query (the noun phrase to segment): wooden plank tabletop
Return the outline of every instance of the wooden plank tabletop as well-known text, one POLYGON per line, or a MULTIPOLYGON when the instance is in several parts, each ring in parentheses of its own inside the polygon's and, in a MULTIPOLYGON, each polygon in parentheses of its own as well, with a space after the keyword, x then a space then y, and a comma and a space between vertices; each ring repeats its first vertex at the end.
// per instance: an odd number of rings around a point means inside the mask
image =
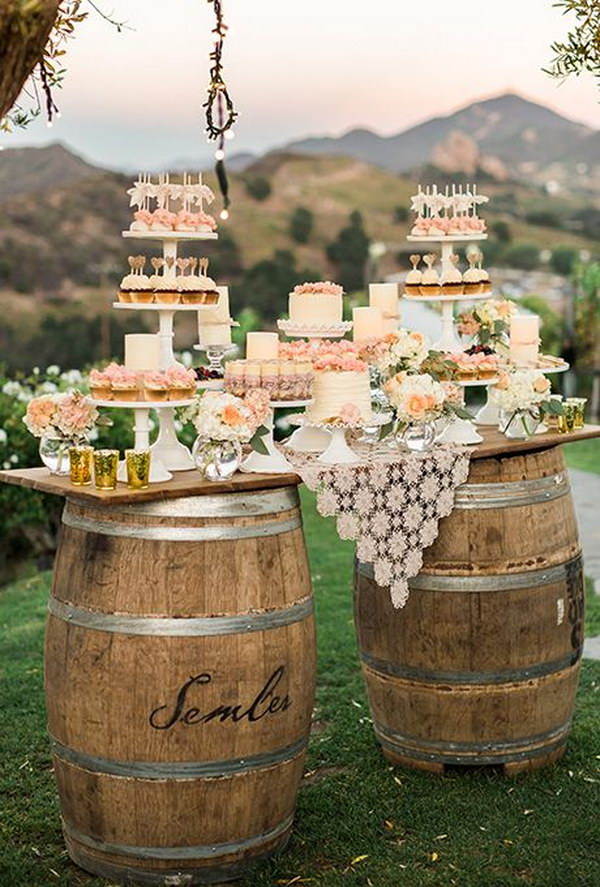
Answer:
MULTIPOLYGON (((0 471, 0 481, 11 484, 90 503, 130 504, 134 502, 153 501, 174 498, 269 489, 298 484, 302 481, 296 473, 282 474, 247 474, 237 473, 229 482, 204 482, 197 471, 176 472, 171 481, 150 485, 147 490, 132 491, 123 483, 118 483, 116 491, 100 491, 92 487, 74 487, 67 478, 50 475, 46 468, 40 468, 0 471)), ((471 459, 481 459, 522 453, 587 439, 600 438, 600 426, 586 425, 584 429, 567 435, 550 432, 534 436, 527 441, 509 440, 495 428, 479 428, 485 442, 471 448, 471 459)))

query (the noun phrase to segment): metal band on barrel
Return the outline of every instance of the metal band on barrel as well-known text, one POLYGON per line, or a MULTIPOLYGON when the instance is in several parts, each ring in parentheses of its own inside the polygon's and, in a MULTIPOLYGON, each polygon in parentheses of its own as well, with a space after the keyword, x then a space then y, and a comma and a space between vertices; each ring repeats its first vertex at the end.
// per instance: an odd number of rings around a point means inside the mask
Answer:
POLYGON ((534 479, 502 483, 478 484, 465 484, 456 489, 454 508, 462 510, 519 507, 537 504, 553 500, 569 494, 570 488, 568 473, 564 471, 551 476, 534 479))
MULTIPOLYGON (((110 507, 110 513, 124 516, 133 515, 179 518, 249 517, 276 514, 290 510, 298 506, 299 500, 297 487, 286 487, 278 489, 256 492, 184 497, 166 500, 110 507)), ((87 503, 83 506, 78 502, 78 507, 108 511, 103 503, 87 503)))
POLYGON ((92 772, 114 776, 147 780, 191 780, 229 777, 290 762, 304 752, 308 743, 308 736, 304 736, 296 742, 288 746, 271 751, 242 758, 217 761, 187 762, 123 762, 81 752, 64 745, 51 736, 52 753, 62 761, 92 772))
MULTIPOLYGON (((409 588, 433 592, 449 592, 472 593, 508 591, 516 589, 540 587, 562 582, 572 575, 574 569, 582 569, 582 558, 580 553, 577 557, 565 563, 544 569, 498 575, 443 575, 422 573, 408 580, 409 588)), ((374 581, 374 566, 357 561, 357 572, 374 581)))
POLYGON ((282 834, 291 827, 293 820, 293 814, 273 828, 261 834, 236 842, 188 847, 166 847, 162 846, 150 847, 109 843, 97 840, 80 832, 63 819, 63 829, 68 837, 90 848, 112 855, 121 855, 141 859, 164 860, 209 859, 236 853, 256 847, 269 842, 282 834))
POLYGON ((514 762, 549 754, 563 745, 571 727, 570 718, 565 724, 544 733, 512 740, 491 740, 487 742, 459 742, 426 740, 419 737, 406 736, 391 730, 378 722, 374 723, 375 732, 383 747, 397 755, 420 760, 439 762, 449 764, 489 764, 514 762), (499 754, 484 754, 497 751, 499 754), (540 747, 531 749, 531 745, 540 747))
POLYGON ((524 682, 559 672, 576 665, 580 658, 582 647, 572 653, 560 659, 517 669, 507 669, 496 672, 456 671, 442 671, 417 668, 400 664, 394 661, 377 659, 364 652, 360 653, 362 662, 374 673, 418 682, 436 684, 440 683, 456 685, 492 685, 524 682))
POLYGON ((73 514, 67 505, 63 513, 62 522, 67 527, 92 533, 130 539, 177 542, 216 541, 266 537, 280 534, 298 529, 302 526, 301 516, 297 514, 285 521, 270 521, 249 526, 223 525, 212 525, 200 527, 186 526, 151 526, 100 520, 73 514))
POLYGON ((183 618, 142 617, 119 614, 110 614, 76 608, 51 597, 48 606, 49 612, 57 618, 68 623, 93 630, 130 635, 184 637, 203 637, 236 634, 280 628, 303 620, 313 613, 314 603, 311 597, 289 607, 265 612, 226 616, 183 618))

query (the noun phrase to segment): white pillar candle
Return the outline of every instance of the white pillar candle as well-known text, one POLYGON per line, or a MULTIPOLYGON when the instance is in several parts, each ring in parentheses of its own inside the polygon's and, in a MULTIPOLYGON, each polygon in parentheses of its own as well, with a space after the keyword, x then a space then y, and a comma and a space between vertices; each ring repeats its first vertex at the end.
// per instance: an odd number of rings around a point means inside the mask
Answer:
POLYGON ((231 335, 230 318, 229 295, 227 287, 217 287, 219 294, 219 300, 216 306, 198 311, 198 323, 199 345, 229 345, 232 341, 231 335))
POLYGON ((156 370, 160 369, 161 363, 161 355, 160 338, 158 335, 146 334, 129 334, 124 336, 125 342, 125 367, 129 370, 138 372, 143 371, 156 370))
POLYGON ((369 306, 371 307, 358 307, 353 309, 353 335, 354 341, 361 341, 375 337, 381 337, 383 334, 383 314, 379 307, 369 306))
POLYGON ((510 338, 511 344, 519 345, 520 344, 532 344, 539 340, 540 318, 536 315, 514 315, 510 321, 510 338))
POLYGON ((248 332, 246 339, 246 358, 249 360, 267 360, 278 359, 279 353, 279 337, 277 333, 273 332, 248 332))
POLYGON ((398 314, 398 284, 394 283, 376 283, 369 285, 369 302, 371 307, 376 307, 380 308, 385 319, 392 317, 395 319, 398 314))

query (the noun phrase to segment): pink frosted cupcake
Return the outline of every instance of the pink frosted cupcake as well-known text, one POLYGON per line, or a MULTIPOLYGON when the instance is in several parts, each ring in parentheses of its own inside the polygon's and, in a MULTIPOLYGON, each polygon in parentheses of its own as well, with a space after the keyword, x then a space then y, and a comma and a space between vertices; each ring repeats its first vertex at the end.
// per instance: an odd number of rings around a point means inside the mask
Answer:
POLYGON ((196 387, 197 381, 194 369, 186 369, 179 367, 172 367, 167 370, 165 374, 169 387, 169 400, 184 400, 193 397, 196 392, 196 387))
POLYGON ((113 397, 112 390, 112 376, 110 372, 92 369, 89 378, 90 394, 93 399, 110 401, 113 397))
POLYGON ((153 402, 163 402, 169 400, 170 385, 166 372, 160 371, 150 371, 143 374, 145 400, 153 402))
POLYGON ((114 372, 111 381, 111 388, 114 400, 126 402, 136 402, 139 398, 139 392, 137 374, 122 367, 118 367, 114 372))

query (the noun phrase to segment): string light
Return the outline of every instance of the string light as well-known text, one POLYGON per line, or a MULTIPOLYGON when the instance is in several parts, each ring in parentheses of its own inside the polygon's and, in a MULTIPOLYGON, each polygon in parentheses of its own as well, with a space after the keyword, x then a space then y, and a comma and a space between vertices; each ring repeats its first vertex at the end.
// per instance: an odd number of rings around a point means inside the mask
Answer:
POLYGON ((215 17, 215 26, 212 31, 215 46, 210 54, 210 81, 207 100, 204 104, 208 139, 218 142, 215 157, 216 163, 215 170, 223 200, 225 216, 221 213, 221 218, 228 218, 227 210, 230 204, 229 189, 225 164, 225 138, 232 138, 231 129, 238 116, 224 80, 222 58, 223 46, 228 28, 223 19, 222 0, 207 0, 213 6, 215 17))
POLYGON ((229 218, 229 214, 228 210, 224 209, 223 209, 220 214, 220 219, 225 221, 229 218))

